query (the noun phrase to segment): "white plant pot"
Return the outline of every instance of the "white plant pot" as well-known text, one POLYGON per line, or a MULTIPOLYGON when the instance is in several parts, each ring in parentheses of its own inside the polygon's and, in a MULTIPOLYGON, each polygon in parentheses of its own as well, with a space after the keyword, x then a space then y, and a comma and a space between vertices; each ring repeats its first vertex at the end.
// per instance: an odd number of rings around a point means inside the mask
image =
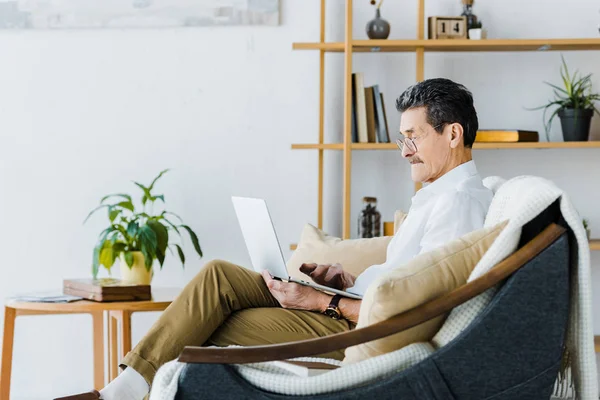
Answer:
POLYGON ((467 30, 469 34, 469 39, 474 40, 479 40, 484 39, 487 37, 487 33, 485 29, 481 28, 476 28, 472 29, 467 30))
POLYGON ((148 270, 146 269, 144 255, 140 252, 133 252, 134 261, 131 269, 127 264, 124 257, 124 253, 121 253, 120 258, 120 270, 123 283, 135 285, 150 285, 153 275, 153 269, 148 270))

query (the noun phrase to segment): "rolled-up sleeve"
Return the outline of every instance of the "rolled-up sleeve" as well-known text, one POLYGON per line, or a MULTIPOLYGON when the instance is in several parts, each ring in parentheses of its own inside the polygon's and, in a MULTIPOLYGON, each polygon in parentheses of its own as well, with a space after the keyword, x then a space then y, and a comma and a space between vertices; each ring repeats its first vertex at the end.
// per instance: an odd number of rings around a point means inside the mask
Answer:
POLYGON ((472 231, 479 229, 483 226, 485 220, 486 210, 480 202, 474 197, 465 192, 458 191, 445 194, 437 199, 425 227, 424 234, 420 243, 420 254, 424 253, 446 244, 450 241, 460 237, 472 231))

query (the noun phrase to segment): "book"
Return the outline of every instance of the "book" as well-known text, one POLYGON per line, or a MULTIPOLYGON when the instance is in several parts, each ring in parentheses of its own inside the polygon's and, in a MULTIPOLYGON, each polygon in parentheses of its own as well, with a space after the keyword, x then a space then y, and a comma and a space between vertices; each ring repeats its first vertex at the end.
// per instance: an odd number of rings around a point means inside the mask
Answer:
POLYGON ((45 292, 35 292, 19 295, 14 296, 9 298, 8 301, 9 303, 16 302, 28 302, 51 303, 67 303, 75 301, 82 300, 82 297, 69 295, 65 295, 59 291, 47 291, 45 292))
POLYGON ((354 143, 358 143, 359 141, 358 136, 356 110, 356 97, 355 82, 354 75, 352 78, 352 102, 351 111, 352 115, 351 116, 351 132, 352 142, 354 143))
POLYGON ((353 74, 353 79, 355 83, 354 89, 355 87, 356 105, 356 117, 357 123, 358 141, 361 143, 368 143, 367 124, 367 120, 365 98, 364 81, 363 72, 358 72, 353 74))
POLYGON ((367 120, 367 129, 368 143, 376 143, 377 134, 376 129, 375 104, 374 106, 374 92, 373 87, 365 87, 365 101, 367 120))
POLYGON ((295 374, 302 377, 306 377, 318 375, 339 368, 338 366, 331 364, 320 362, 297 361, 293 360, 287 360, 283 361, 274 361, 274 364, 279 367, 295 374))
POLYGON ((383 107, 382 94, 380 93, 378 85, 373 85, 373 93, 375 109, 375 121, 376 125, 377 139, 379 143, 390 143, 389 136, 387 130, 387 125, 385 120, 383 107))
POLYGON ((539 136, 537 131, 517 130, 479 130, 478 129, 475 142, 539 142, 539 136))
POLYGON ((390 133, 389 126, 387 120, 387 116, 385 110, 385 104, 384 100, 383 93, 380 93, 381 102, 382 106, 383 114, 383 119, 387 136, 387 143, 391 142, 390 137, 390 133))
POLYGON ((149 300, 152 298, 150 285, 135 285, 127 284, 118 279, 110 278, 103 278, 101 279, 67 279, 63 280, 63 293, 68 295, 79 296, 86 299, 100 302, 113 301, 134 301, 149 300))

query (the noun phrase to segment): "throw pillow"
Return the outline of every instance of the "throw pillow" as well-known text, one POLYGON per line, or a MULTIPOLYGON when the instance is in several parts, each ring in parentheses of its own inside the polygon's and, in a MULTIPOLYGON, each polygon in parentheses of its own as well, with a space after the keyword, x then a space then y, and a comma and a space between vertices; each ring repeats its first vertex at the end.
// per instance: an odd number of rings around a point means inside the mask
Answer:
MULTIPOLYGON (((382 321, 439 297, 465 284, 472 270, 505 227, 508 220, 495 226, 477 230, 467 234, 439 248, 417 256, 409 262, 377 278, 368 288, 362 301, 356 329, 382 321)), ((447 315, 442 315, 431 320, 399 333, 374 341, 351 347, 346 350, 344 364, 352 363, 400 349, 412 343, 429 341, 440 328, 447 315)))
POLYGON ((309 280, 310 277, 300 272, 299 268, 304 263, 331 264, 340 263, 345 271, 357 276, 371 265, 384 263, 386 259, 387 245, 393 236, 372 238, 343 240, 337 237, 331 236, 310 224, 306 224, 296 249, 287 263, 287 269, 290 276, 298 279, 309 280))

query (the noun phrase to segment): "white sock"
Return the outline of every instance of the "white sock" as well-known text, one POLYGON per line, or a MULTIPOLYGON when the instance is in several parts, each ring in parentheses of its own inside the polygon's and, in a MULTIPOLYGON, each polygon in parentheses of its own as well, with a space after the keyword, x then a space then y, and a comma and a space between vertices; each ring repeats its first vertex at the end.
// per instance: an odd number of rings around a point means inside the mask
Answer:
POLYGON ((144 378, 136 371, 132 367, 128 367, 103 389, 100 392, 102 400, 143 400, 145 396, 149 393, 150 387, 144 378))

